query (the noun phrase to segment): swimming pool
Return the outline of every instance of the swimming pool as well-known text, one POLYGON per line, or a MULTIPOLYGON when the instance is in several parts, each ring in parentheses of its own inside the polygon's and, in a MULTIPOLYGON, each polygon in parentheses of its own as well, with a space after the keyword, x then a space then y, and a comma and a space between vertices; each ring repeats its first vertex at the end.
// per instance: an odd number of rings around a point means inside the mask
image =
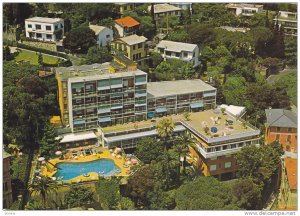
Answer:
POLYGON ((56 177, 57 180, 69 180, 78 176, 86 174, 92 172, 96 172, 101 175, 108 176, 115 174, 118 172, 120 172, 120 168, 115 164, 113 160, 109 159, 99 159, 94 161, 86 162, 61 162, 56 164, 56 167, 58 167, 57 171, 53 177, 56 177))

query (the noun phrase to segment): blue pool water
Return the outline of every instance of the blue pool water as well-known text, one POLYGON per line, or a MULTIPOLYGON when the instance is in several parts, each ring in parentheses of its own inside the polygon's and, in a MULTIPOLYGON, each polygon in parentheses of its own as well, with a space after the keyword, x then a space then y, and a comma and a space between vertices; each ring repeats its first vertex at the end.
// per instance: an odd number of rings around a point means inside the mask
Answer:
POLYGON ((115 164, 113 160, 107 159, 100 159, 95 161, 87 162, 61 162, 56 164, 56 166, 61 169, 57 169, 57 171, 54 176, 55 177, 59 180, 68 180, 78 176, 92 172, 97 172, 98 174, 107 176, 115 174, 119 171, 120 171, 120 168, 115 164))

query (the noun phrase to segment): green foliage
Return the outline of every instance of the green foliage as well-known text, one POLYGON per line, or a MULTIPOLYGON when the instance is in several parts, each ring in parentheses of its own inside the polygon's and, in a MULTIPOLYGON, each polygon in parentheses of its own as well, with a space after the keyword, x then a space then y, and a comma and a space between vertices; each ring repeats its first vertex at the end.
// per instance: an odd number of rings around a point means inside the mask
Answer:
POLYGON ((222 210, 230 208, 231 210, 236 209, 240 209, 231 202, 231 197, 227 190, 231 189, 224 183, 220 182, 216 179, 212 177, 199 177, 194 180, 186 183, 179 187, 177 191, 175 196, 176 208, 178 210, 222 210))
POLYGON ((44 210, 44 209, 41 202, 40 202, 36 200, 29 200, 29 201, 25 206, 25 210, 44 210))
POLYGON ((57 40, 61 40, 63 35, 63 33, 62 29, 58 29, 54 31, 54 32, 56 39, 57 40))
POLYGON ((186 29, 187 32, 189 36, 189 43, 198 44, 198 45, 200 48, 202 44, 208 44, 215 40, 214 28, 211 25, 198 23, 192 23, 192 24, 187 26, 186 29))
POLYGON ((242 209, 251 210, 260 209, 261 207, 261 188, 255 184, 251 178, 246 178, 244 179, 238 179, 236 183, 233 186, 232 191, 233 197, 233 201, 236 205, 242 209))
POLYGON ((298 65, 297 64, 297 38, 295 37, 285 37, 285 51, 284 53, 287 65, 294 66, 298 65))
POLYGON ((174 28, 175 27, 179 25, 179 17, 177 16, 165 16, 161 18, 158 24, 158 27, 161 28, 165 28, 169 30, 174 28))
POLYGON ((109 179, 106 179, 100 178, 96 186, 96 192, 102 207, 105 210, 110 210, 117 209, 121 198, 119 190, 119 183, 117 179, 113 178, 109 179))
POLYGON ((235 60, 235 61, 232 65, 232 69, 233 69, 231 73, 234 74, 238 76, 242 76, 248 82, 254 82, 256 81, 255 72, 255 65, 253 62, 249 62, 247 59, 243 58, 239 58, 235 60))
POLYGON ((79 207, 88 204, 93 201, 93 192, 88 189, 81 186, 72 186, 70 190, 66 193, 64 201, 66 205, 70 206, 70 208, 79 207))
POLYGON ((53 126, 52 127, 49 123, 45 125, 43 136, 40 142, 40 151, 42 156, 48 156, 55 153, 56 150, 58 150, 59 146, 60 139, 56 139, 57 135, 57 133, 53 126))
POLYGON ((183 116, 187 122, 188 121, 190 120, 190 114, 191 116, 190 112, 185 112, 184 111, 183 116))
POLYGON ((179 30, 174 30, 169 33, 167 37, 167 39, 171 41, 184 42, 188 42, 189 38, 189 34, 183 29, 177 29, 179 30))
POLYGON ((137 148, 135 152, 135 154, 142 162, 148 164, 152 162, 150 161, 156 160, 159 155, 163 152, 164 148, 162 143, 155 140, 156 139, 151 138, 147 137, 149 138, 144 138, 140 140, 137 144, 137 148))
POLYGON ((236 158, 239 166, 238 175, 240 177, 248 178, 247 177, 252 179, 254 183, 258 185, 262 188, 262 186, 267 184, 271 182, 271 177, 277 172, 280 167, 280 157, 282 153, 282 150, 278 144, 272 144, 274 145, 269 145, 257 147, 252 145, 247 146, 237 153, 236 158))
POLYGON ((155 187, 153 191, 151 191, 147 194, 147 198, 148 198, 150 203, 149 208, 149 209, 154 210, 171 210, 175 208, 175 202, 173 193, 163 191, 161 188, 157 187, 155 187))
POLYGON ((9 61, 13 59, 13 55, 10 53, 10 49, 8 45, 7 44, 4 48, 3 46, 3 60, 5 61, 9 61))
POLYGON ((38 64, 41 66, 43 66, 43 57, 41 53, 39 53, 38 58, 38 64))
POLYGON ((277 81, 272 85, 275 87, 280 87, 281 89, 285 89, 289 97, 294 105, 298 104, 297 103, 297 73, 291 73, 286 75, 285 75, 280 78, 281 79, 277 81))
POLYGON ((26 19, 30 16, 32 15, 33 11, 32 5, 28 3, 5 3, 3 6, 3 20, 7 23, 11 25, 15 25, 19 24, 23 25, 25 20, 26 19))
POLYGON ((274 74, 278 73, 281 68, 282 70, 282 62, 277 58, 273 58, 269 57, 264 59, 263 58, 262 65, 266 67, 267 67, 267 72, 268 76, 272 74, 274 74))
POLYGON ((244 96, 246 92, 246 82, 245 78, 238 76, 234 76, 232 77, 228 77, 223 87, 223 92, 227 104, 237 105, 243 105, 244 101, 244 96))
POLYGON ((190 79, 194 77, 196 72, 191 63, 188 63, 178 59, 169 59, 169 60, 161 62, 156 68, 154 72, 156 79, 160 80, 161 81, 179 79, 190 79))
POLYGON ((121 197, 120 202, 120 210, 135 210, 135 207, 133 201, 129 198, 125 197, 121 197))
POLYGON ((103 47, 95 46, 90 48, 89 48, 88 52, 84 60, 83 59, 83 64, 84 64, 103 63, 108 62, 112 60, 112 56, 110 52, 107 47, 103 47))
POLYGON ((264 56, 268 54, 268 48, 267 44, 271 41, 273 37, 273 33, 269 28, 263 27, 256 27, 254 28, 253 28, 249 31, 247 33, 251 39, 251 45, 254 46, 255 50, 255 52, 257 55, 264 56))
POLYGON ((156 127, 157 133, 158 131, 158 136, 162 138, 164 140, 165 150, 167 150, 167 144, 168 146, 167 140, 168 140, 173 136, 174 132, 175 125, 171 117, 166 117, 164 118, 163 118, 157 122, 156 127))
POLYGON ((87 53, 88 49, 96 45, 96 37, 94 32, 88 27, 80 27, 76 28, 72 28, 70 32, 66 33, 66 37, 63 41, 63 46, 67 49, 71 51, 73 53, 87 53))

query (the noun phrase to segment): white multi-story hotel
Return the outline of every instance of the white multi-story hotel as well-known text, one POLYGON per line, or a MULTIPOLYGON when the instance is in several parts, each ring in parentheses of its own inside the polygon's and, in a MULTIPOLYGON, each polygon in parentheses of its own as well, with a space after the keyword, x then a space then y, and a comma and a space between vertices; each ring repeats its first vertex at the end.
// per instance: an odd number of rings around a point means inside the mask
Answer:
POLYGON ((44 41, 56 41, 62 38, 64 31, 64 20, 59 18, 54 18, 38 17, 34 17, 25 20, 25 27, 26 37, 29 38, 36 39, 44 41), (61 30, 60 29, 62 30, 60 34, 61 38, 57 38, 57 30, 61 30))
POLYGON ((196 44, 192 44, 179 42, 170 41, 166 40, 162 40, 156 47, 156 50, 161 53, 161 54, 164 59, 173 58, 182 60, 190 63, 195 67, 199 65, 200 63, 198 58, 199 54, 199 48, 196 44))

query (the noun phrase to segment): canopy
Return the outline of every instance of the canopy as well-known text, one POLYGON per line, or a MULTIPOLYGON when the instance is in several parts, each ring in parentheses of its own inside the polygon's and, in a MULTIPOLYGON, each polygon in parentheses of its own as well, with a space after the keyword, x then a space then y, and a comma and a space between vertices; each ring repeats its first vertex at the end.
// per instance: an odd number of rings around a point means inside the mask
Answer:
POLYGON ((60 142, 61 143, 65 143, 78 141, 85 140, 93 139, 97 139, 97 137, 94 132, 81 132, 77 133, 74 133, 64 134, 59 137, 62 138, 60 142))
POLYGON ((101 122, 107 122, 111 121, 111 117, 104 117, 102 118, 98 118, 98 121, 101 122))
POLYGON ((229 105, 229 106, 225 104, 223 104, 219 106, 221 107, 219 108, 225 108, 226 112, 236 117, 238 117, 244 114, 246 111, 245 107, 241 106, 239 106, 229 105))
POLYGON ((153 113, 149 113, 147 114, 149 118, 151 118, 155 117, 155 114, 153 113))
POLYGON ((192 108, 199 108, 204 106, 203 103, 204 102, 198 102, 194 103, 191 103, 190 106, 192 108))
POLYGON ((167 109, 164 107, 160 107, 155 109, 157 113, 167 112, 167 109))

